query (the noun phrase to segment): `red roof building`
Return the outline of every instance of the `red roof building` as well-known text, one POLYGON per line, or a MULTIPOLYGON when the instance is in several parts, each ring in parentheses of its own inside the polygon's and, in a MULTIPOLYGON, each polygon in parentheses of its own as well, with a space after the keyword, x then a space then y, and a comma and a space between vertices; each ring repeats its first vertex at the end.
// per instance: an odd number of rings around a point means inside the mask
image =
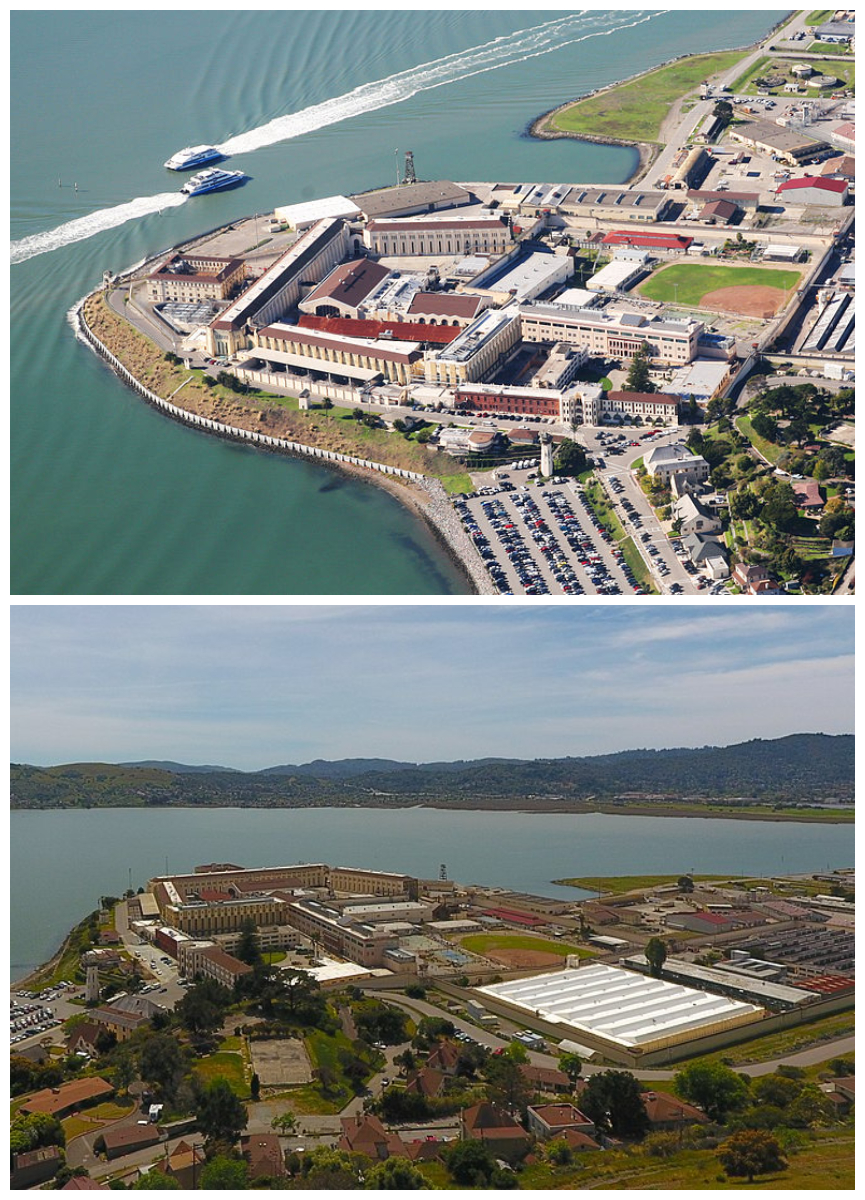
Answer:
POLYGON ((652 1130, 665 1130, 680 1129, 693 1124, 705 1124, 708 1119, 703 1112, 675 1096, 662 1092, 650 1091, 641 1094, 643 1102, 652 1130))
POLYGON ((504 909, 490 909, 488 910, 483 910, 483 915, 495 918, 509 923, 527 926, 542 926, 546 924, 546 921, 531 914, 504 909))
POLYGON ((776 193, 787 198, 791 204, 798 205, 814 204, 818 205, 841 206, 846 202, 850 185, 844 180, 827 178, 820 176, 804 176, 779 183, 776 193))
POLYGON ((824 501, 821 495, 818 482, 814 479, 792 480, 792 487, 798 507, 804 509, 823 509, 824 501))
POLYGON ((339 335, 371 339, 383 338, 397 341, 424 342, 434 345, 447 345, 457 337, 461 331, 456 325, 431 325, 413 322, 382 321, 356 318, 324 317, 305 314, 297 320, 300 327, 339 335))
POLYGON ((361 1114, 357 1116, 341 1118, 342 1134, 338 1143, 339 1149, 361 1154, 378 1161, 394 1156, 408 1157, 408 1153, 406 1147, 397 1133, 386 1130, 379 1118, 372 1114, 361 1114))
POLYGON ((626 245, 650 249, 678 250, 682 252, 686 252, 694 240, 691 236, 656 232, 624 231, 612 231, 603 236, 602 242, 606 245, 626 245))

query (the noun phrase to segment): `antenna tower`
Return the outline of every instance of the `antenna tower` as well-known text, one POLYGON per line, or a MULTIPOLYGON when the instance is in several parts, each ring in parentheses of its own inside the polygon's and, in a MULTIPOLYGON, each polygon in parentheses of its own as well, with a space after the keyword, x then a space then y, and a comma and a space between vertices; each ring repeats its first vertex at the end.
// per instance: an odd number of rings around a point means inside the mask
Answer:
POLYGON ((448 879, 447 870, 446 864, 442 863, 439 869, 439 877, 440 881, 445 881, 448 879))
POLYGON ((404 185, 417 183, 413 157, 413 151, 410 150, 405 152, 405 170, 404 177, 402 181, 404 185))

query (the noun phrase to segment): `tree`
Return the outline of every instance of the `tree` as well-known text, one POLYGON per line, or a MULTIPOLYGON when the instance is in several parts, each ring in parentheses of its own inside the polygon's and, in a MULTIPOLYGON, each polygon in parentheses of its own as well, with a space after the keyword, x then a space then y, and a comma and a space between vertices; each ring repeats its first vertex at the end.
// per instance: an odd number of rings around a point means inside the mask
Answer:
POLYGON ((593 1121, 601 1132, 628 1138, 642 1138, 649 1127, 648 1117, 641 1097, 639 1081, 628 1071, 608 1070, 591 1076, 580 1097, 580 1108, 593 1121))
POLYGON ((152 1167, 146 1174, 141 1176, 132 1186, 132 1190, 181 1190, 180 1185, 176 1179, 162 1172, 157 1167, 152 1167))
POLYGON ((222 1024, 225 1011, 231 1002, 231 993, 212 979, 200 979, 190 988, 184 994, 175 1006, 175 1014, 184 1028, 194 1035, 209 1036, 222 1024))
POLYGON ((415 1055, 410 1048, 408 1048, 394 1058, 394 1062, 400 1069, 403 1073, 407 1073, 415 1069, 417 1060, 415 1055))
POLYGON ((260 1078, 257 1073, 253 1073, 250 1082, 250 1090, 252 1101, 258 1101, 260 1097, 260 1078))
POLYGON ((382 1189, 391 1190, 418 1190, 427 1189, 431 1187, 422 1174, 405 1159, 398 1157, 391 1157, 372 1167, 365 1175, 364 1188, 368 1190, 382 1189))
POLYGON ((271 1128, 285 1136, 292 1134, 295 1130, 296 1122, 295 1114, 290 1111, 287 1111, 274 1117, 271 1122, 271 1128))
POLYGON ((302 1158, 303 1189, 331 1190, 335 1191, 354 1189, 358 1188, 364 1158, 325 1146, 321 1146, 307 1152, 302 1158))
POLYGON ((645 956, 650 967, 651 975, 655 978, 660 978, 663 965, 667 957, 667 947, 665 942, 660 938, 656 937, 652 937, 648 942, 645 948, 645 956))
POLYGON ((802 1082, 773 1073, 754 1080, 751 1085, 752 1103, 773 1105, 783 1109, 788 1107, 796 1098, 802 1089, 802 1082))
POLYGON ((778 434, 778 426, 776 421, 767 414, 761 411, 755 411, 751 418, 751 426, 755 434, 761 438, 771 442, 776 441, 778 434))
POLYGON ((763 521, 781 531, 786 531, 795 524, 798 514, 794 493, 791 484, 783 482, 779 482, 771 485, 764 493, 764 504, 760 515, 763 521))
POLYGON ((749 1097, 749 1086, 747 1080, 722 1063, 696 1061, 685 1066, 674 1078, 674 1089, 678 1095, 702 1108, 713 1121, 722 1123, 729 1112, 739 1111, 747 1104, 749 1097))
POLYGON ((646 344, 644 342, 639 348, 631 361, 626 380, 626 390, 631 392, 646 393, 655 391, 655 387, 650 378, 650 370, 646 344))
POLYGON ((183 1055, 176 1039, 169 1034, 159 1033, 148 1038, 140 1049, 138 1059, 138 1069, 140 1077, 149 1084, 164 1098, 173 1095, 185 1066, 183 1055))
POLYGON ((255 921, 252 917, 246 917, 241 924, 240 936, 236 953, 237 958, 248 965, 254 967, 263 962, 258 931, 255 921))
POLYGON ((569 439, 563 439, 556 452, 554 463, 554 468, 557 473, 574 477, 586 470, 587 460, 585 449, 575 442, 569 439))
POLYGON ((549 1161, 558 1166, 564 1166, 570 1164, 573 1157, 573 1153, 568 1143, 563 1137, 549 1142, 546 1148, 546 1155, 549 1161))
POLYGON ((823 459, 817 458, 813 465, 811 472, 812 478, 819 482, 825 481, 830 478, 831 472, 828 464, 823 459))
POLYGON ((394 1045, 407 1041, 407 1013, 382 1003, 376 1003, 355 1013, 355 1022, 360 1036, 370 1043, 378 1041, 388 1045, 394 1045))
POLYGON ((135 1078, 135 1066, 133 1058, 130 1052, 124 1048, 117 1052, 113 1059, 112 1080, 115 1087, 120 1091, 125 1091, 135 1078))
POLYGON ((200 1185, 202 1190, 246 1190, 248 1185, 249 1177, 248 1165, 245 1161, 220 1155, 215 1157, 206 1164, 201 1173, 201 1180, 200 1185))
POLYGON ((529 1088, 518 1062, 504 1054, 499 1056, 491 1055, 484 1068, 487 1097, 491 1103, 505 1108, 510 1112, 525 1109, 529 1098, 529 1088))
POLYGON ((835 1117, 834 1109, 827 1096, 815 1084, 805 1084, 788 1108, 787 1113, 790 1125, 800 1128, 807 1128, 831 1124, 835 1117))
POLYGON ((582 1061, 578 1055, 573 1053, 565 1053, 560 1056, 559 1063, 559 1069, 575 1084, 580 1077, 582 1066, 582 1061))
POLYGON ((197 1115, 198 1125, 208 1143, 222 1142, 232 1145, 237 1142, 242 1132, 246 1128, 248 1118, 247 1109, 233 1091, 229 1083, 225 1078, 218 1076, 212 1080, 201 1089, 197 1101, 197 1115))
POLYGON ((757 1130, 743 1130, 733 1135, 718 1151, 718 1156, 727 1174, 732 1177, 747 1176, 748 1182, 752 1182, 756 1175, 766 1174, 783 1170, 787 1165, 777 1139, 771 1134, 757 1130))
POLYGON ((715 103, 713 110, 713 116, 725 123, 729 123, 733 116, 733 105, 728 101, 720 99, 715 103))
POLYGON ((37 1113, 17 1116, 12 1123, 10 1133, 10 1150, 14 1153, 20 1153, 47 1146, 65 1146, 66 1136, 61 1123, 57 1118, 46 1113, 37 1113))
POLYGON ((496 1168, 496 1162, 491 1152, 483 1142, 476 1140, 466 1140, 455 1144, 447 1153, 446 1164, 449 1173, 456 1183, 471 1187, 483 1188, 489 1185, 496 1168))

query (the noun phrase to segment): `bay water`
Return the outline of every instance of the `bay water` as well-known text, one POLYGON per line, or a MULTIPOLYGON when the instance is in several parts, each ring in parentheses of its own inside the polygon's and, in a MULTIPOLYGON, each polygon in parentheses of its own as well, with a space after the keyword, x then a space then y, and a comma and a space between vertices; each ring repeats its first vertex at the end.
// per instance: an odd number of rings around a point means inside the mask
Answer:
POLYGON ((97 906, 101 894, 119 895, 161 873, 191 871, 198 864, 216 861, 250 867, 312 862, 365 867, 437 878, 443 863, 450 879, 577 901, 591 893, 551 882, 555 879, 634 874, 722 873, 764 875, 810 872, 853 865, 853 839, 850 825, 589 814, 580 815, 423 809, 308 808, 304 809, 176 808, 160 810, 97 808, 80 811, 16 811, 11 814, 11 976, 17 979, 55 952, 69 928, 97 906))
POLYGON ((455 594, 468 586, 425 526, 382 490, 310 464, 228 444, 179 426, 145 406, 73 338, 65 316, 76 300, 99 283, 104 269, 119 270, 200 231, 279 205, 389 184, 411 148, 420 178, 531 180, 616 183, 631 175, 636 153, 624 148, 528 139, 524 131, 535 116, 573 97, 679 55, 748 44, 767 31, 779 14, 768 11, 621 12, 597 9, 571 13, 535 11, 230 12, 210 11, 19 11, 12 14, 12 330, 11 347, 12 591, 16 594, 329 594, 455 594), (244 188, 182 202, 176 193, 183 178, 163 170, 162 163, 181 146, 220 143, 233 151, 229 165, 253 176, 244 188))

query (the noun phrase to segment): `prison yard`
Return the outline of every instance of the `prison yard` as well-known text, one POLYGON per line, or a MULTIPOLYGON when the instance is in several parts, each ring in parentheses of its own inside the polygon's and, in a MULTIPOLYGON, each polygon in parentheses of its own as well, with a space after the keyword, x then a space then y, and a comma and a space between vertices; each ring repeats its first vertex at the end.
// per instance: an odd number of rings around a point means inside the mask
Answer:
POLYGON ((712 264, 680 264, 662 268, 639 286, 639 293, 652 300, 748 316, 771 317, 786 305, 791 289, 797 288, 802 272, 773 268, 712 264))
POLYGON ((317 864, 251 868, 212 862, 184 875, 158 876, 122 897, 105 896, 68 939, 62 956, 69 976, 48 987, 45 973, 13 986, 13 1009, 25 1016, 51 1008, 53 1021, 14 1032, 11 1063, 13 1187, 212 1188, 633 1188, 677 1181, 684 1187, 810 1187, 818 1175, 847 1187, 852 1177, 854 872, 760 878, 679 875, 567 880, 585 890, 575 901, 395 873, 317 864))

